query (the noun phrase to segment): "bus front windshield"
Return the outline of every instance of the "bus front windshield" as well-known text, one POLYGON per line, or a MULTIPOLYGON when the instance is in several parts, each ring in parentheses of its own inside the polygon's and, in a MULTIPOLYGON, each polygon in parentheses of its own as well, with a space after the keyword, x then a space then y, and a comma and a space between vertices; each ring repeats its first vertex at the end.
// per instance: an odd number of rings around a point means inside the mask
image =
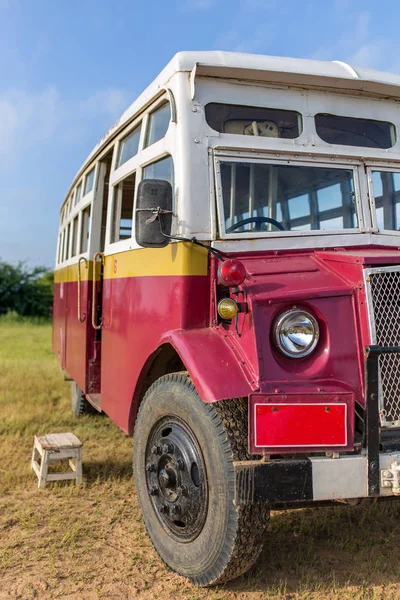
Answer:
POLYGON ((358 227, 354 187, 354 169, 330 168, 311 166, 268 164, 261 164, 223 161, 221 165, 221 173, 225 228, 227 233, 233 233, 308 230, 340 230, 358 227))

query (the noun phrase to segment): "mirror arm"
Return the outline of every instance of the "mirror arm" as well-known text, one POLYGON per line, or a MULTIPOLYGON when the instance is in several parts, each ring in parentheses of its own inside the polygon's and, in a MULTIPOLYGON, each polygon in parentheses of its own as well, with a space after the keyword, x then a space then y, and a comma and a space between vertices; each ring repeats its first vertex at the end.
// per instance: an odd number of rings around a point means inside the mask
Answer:
POLYGON ((152 212, 152 216, 146 220, 146 224, 149 224, 153 222, 158 219, 161 233, 163 237, 173 240, 189 242, 196 245, 200 246, 204 248, 211 254, 215 256, 222 262, 226 260, 226 259, 223 253, 197 240, 196 237, 188 238, 181 236, 181 237, 169 235, 165 233, 162 228, 161 220, 158 216, 165 214, 173 214, 173 211, 162 209, 159 207, 152 208, 136 208, 137 212, 142 211, 152 212))
POLYGON ((204 248, 211 254, 215 256, 223 263, 226 259, 223 253, 218 250, 200 242, 196 237, 188 238, 181 236, 175 236, 169 235, 164 233, 162 229, 161 220, 159 220, 161 234, 165 237, 173 240, 189 242, 204 248))

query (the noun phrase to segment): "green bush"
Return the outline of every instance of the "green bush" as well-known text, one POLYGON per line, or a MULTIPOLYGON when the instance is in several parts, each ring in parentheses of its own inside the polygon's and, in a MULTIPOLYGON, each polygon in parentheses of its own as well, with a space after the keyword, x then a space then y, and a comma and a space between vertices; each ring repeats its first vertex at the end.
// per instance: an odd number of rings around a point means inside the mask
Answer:
POLYGON ((19 263, 15 266, 5 262, 0 261, 0 317, 3 319, 8 319, 8 322, 15 322, 20 317, 38 318, 47 320, 51 318, 51 308, 53 301, 53 286, 54 278, 53 273, 44 267, 39 267, 29 268, 23 263, 19 263))

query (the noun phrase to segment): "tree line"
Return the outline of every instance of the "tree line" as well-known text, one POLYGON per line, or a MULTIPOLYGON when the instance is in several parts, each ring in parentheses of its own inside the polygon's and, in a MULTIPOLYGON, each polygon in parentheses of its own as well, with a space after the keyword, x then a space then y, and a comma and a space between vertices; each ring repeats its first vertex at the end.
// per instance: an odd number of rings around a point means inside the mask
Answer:
POLYGON ((54 276, 53 272, 44 267, 29 267, 24 263, 19 262, 16 266, 6 262, 0 261, 0 316, 9 313, 13 313, 23 317, 33 317, 50 318, 53 301, 53 288, 54 276))

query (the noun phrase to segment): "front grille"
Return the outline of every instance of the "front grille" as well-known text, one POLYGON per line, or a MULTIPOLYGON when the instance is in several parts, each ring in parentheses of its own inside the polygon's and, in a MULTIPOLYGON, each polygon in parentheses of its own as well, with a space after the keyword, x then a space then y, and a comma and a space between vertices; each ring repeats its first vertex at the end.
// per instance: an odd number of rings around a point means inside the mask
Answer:
MULTIPOLYGON (((368 269, 365 272, 369 315, 371 330, 372 343, 386 347, 400 346, 400 266, 368 269)), ((382 426, 400 426, 400 354, 391 354, 381 355, 379 359, 380 379, 380 390, 379 394, 381 422, 382 426)))

